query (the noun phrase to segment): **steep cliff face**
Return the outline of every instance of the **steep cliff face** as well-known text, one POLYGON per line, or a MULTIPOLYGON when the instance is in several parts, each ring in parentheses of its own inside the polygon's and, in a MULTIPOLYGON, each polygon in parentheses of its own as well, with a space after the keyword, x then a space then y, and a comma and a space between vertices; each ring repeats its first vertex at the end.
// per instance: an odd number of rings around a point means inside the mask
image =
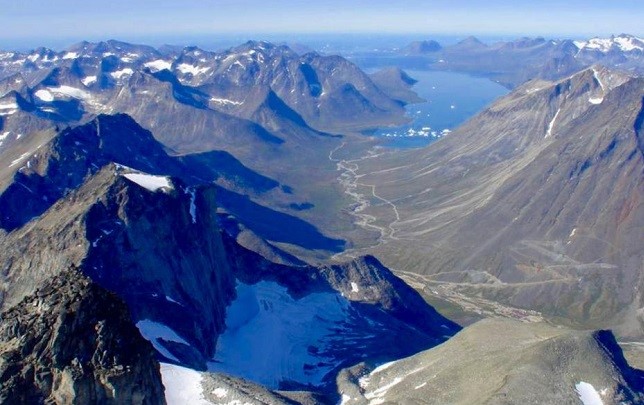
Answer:
POLYGON ((216 221, 215 189, 211 186, 188 188, 178 180, 157 176, 141 175, 137 178, 126 172, 86 213, 86 237, 91 243, 83 264, 87 274, 109 290, 117 292, 129 305, 135 319, 155 321, 170 327, 201 353, 213 355, 217 336, 223 329, 225 308, 232 297, 233 277, 227 263, 216 221), (144 184, 151 179, 168 179, 168 188, 151 192, 144 184))
POLYGON ((143 339, 131 321, 126 307, 119 298, 100 287, 73 268, 61 272, 39 287, 35 293, 24 298, 19 304, 0 315, 0 402, 16 404, 50 403, 63 404, 146 404, 153 405, 165 403, 164 390, 159 369, 152 346, 143 339))
POLYGON ((233 278, 228 266, 215 221, 214 188, 189 188, 177 179, 145 174, 109 164, 79 188, 57 203, 38 219, 2 238, 4 249, 0 254, 3 272, 2 304, 5 308, 18 302, 58 269, 76 264, 97 283, 120 296, 126 303, 143 334, 166 358, 204 368, 204 359, 213 356, 217 336, 223 329, 225 308, 233 294, 233 278))

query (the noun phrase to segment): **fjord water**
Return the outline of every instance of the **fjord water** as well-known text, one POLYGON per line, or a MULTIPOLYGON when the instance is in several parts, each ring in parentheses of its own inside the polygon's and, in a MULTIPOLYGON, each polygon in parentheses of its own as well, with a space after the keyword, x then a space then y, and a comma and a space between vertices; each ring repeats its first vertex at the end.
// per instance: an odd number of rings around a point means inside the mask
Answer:
POLYGON ((489 79, 460 73, 422 70, 406 70, 407 74, 418 81, 412 88, 416 93, 426 101, 421 103, 411 104, 406 107, 407 115, 413 120, 407 124, 395 127, 378 129, 374 135, 386 138, 386 146, 398 148, 405 148, 425 146, 439 138, 448 131, 456 127, 475 115, 494 100, 508 93, 508 89, 489 79))

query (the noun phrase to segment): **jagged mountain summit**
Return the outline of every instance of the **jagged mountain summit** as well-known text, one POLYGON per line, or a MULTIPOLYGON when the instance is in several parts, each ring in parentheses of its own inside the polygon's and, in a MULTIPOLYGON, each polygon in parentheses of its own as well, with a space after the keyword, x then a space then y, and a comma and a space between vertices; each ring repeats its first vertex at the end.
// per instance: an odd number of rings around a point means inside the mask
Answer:
MULTIPOLYGON (((362 184, 375 186, 375 193, 397 210, 380 216, 383 222, 375 223, 387 231, 377 250, 386 263, 401 270, 424 275, 420 280, 428 286, 446 282, 459 293, 478 296, 514 307, 534 310, 572 325, 599 328, 616 328, 620 336, 642 336, 642 257, 643 223, 642 194, 644 182, 642 79, 593 67, 557 82, 534 81, 526 84, 498 101, 444 139, 425 149, 387 154, 362 162, 356 172, 362 184)), ((383 204, 374 201, 374 210, 383 204)))

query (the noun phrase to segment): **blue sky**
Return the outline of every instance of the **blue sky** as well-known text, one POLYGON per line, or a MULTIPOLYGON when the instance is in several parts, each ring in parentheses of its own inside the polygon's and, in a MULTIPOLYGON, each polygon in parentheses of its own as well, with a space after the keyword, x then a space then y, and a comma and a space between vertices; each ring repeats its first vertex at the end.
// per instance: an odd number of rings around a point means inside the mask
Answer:
POLYGON ((498 0, 479 1, 451 0, 426 1, 416 0, 308 0, 153 0, 0 0, 0 45, 32 42, 45 44, 64 40, 70 43, 83 39, 134 38, 175 37, 209 34, 242 34, 259 38, 263 33, 408 33, 458 35, 540 35, 548 37, 572 36, 581 37, 626 33, 644 36, 644 8, 641 1, 549 0, 520 1, 498 0))

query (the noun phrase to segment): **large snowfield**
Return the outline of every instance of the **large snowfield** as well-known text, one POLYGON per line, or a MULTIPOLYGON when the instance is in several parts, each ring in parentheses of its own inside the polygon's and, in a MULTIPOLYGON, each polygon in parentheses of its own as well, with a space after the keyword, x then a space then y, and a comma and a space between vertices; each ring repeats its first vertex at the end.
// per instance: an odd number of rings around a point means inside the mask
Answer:
POLYGON ((335 329, 342 328, 349 317, 349 302, 339 294, 329 293, 314 293, 297 300, 293 299, 285 288, 274 282, 263 281, 253 285, 237 284, 237 298, 228 308, 226 316, 226 331, 220 336, 214 361, 209 364, 209 370, 223 372, 243 377, 271 388, 278 388, 280 381, 289 380, 304 384, 319 385, 324 377, 336 364, 325 363, 324 350, 329 347, 331 337, 335 336, 335 329))

